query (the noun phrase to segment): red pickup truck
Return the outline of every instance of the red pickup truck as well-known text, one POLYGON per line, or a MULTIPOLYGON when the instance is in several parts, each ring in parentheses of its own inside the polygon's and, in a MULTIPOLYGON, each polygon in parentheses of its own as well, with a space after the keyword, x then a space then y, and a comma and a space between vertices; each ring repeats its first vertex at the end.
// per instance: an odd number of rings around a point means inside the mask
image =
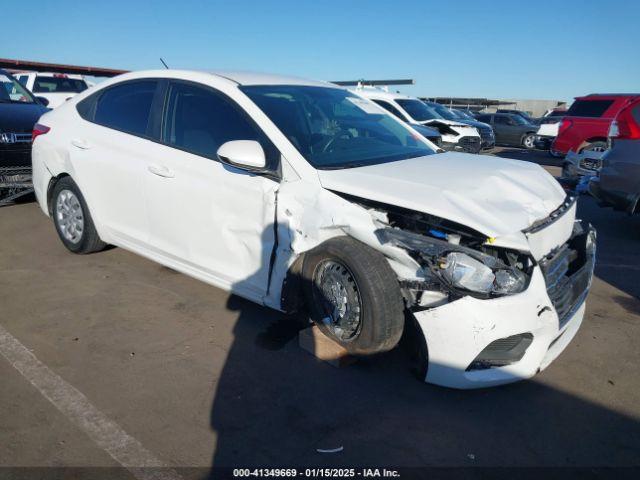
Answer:
POLYGON ((579 153, 584 150, 603 151, 608 148, 607 139, 609 128, 613 120, 621 109, 636 99, 640 98, 640 94, 591 94, 583 97, 576 97, 559 127, 558 134, 551 146, 551 153, 555 156, 565 156, 570 150, 579 153))

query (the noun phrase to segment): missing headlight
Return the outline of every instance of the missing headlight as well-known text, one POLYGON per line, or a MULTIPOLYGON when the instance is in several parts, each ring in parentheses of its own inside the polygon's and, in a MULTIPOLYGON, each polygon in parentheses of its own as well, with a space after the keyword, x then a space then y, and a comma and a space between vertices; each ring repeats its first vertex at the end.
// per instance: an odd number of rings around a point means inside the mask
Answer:
POLYGON ((527 286, 529 276, 521 270, 524 266, 518 255, 491 249, 491 254, 423 235, 392 228, 378 229, 376 234, 382 243, 394 245, 408 250, 423 267, 430 280, 438 280, 443 288, 459 296, 470 295, 482 298, 514 294, 523 291, 527 286))

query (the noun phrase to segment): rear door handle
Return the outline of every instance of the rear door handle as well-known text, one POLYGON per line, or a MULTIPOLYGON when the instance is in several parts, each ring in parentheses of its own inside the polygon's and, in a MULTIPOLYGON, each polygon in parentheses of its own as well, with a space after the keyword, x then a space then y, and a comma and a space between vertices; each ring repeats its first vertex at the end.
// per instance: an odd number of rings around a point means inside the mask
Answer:
POLYGON ((80 149, 81 149, 85 150, 90 148, 90 144, 85 140, 79 139, 75 139, 71 141, 72 145, 80 149))
POLYGON ((155 175, 166 178, 172 178, 175 176, 174 175, 173 171, 166 167, 153 164, 152 164, 148 166, 148 171, 155 175))

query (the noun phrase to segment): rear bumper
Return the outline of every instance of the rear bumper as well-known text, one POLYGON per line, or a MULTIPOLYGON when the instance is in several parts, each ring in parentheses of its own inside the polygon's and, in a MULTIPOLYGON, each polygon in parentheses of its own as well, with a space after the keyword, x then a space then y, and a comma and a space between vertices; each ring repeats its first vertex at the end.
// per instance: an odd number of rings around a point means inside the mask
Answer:
POLYGON ((520 294, 487 300, 478 299, 468 296, 440 307, 413 313, 426 340, 428 353, 427 382, 449 387, 467 389, 495 386, 529 378, 543 370, 558 357, 571 341, 581 325, 585 309, 585 300, 591 284, 595 259, 595 249, 585 259, 584 264, 568 277, 566 289, 560 292, 562 299, 551 300, 541 266, 535 267, 528 289, 520 294), (520 359, 508 365, 472 369, 473 362, 494 341, 529 333, 533 338, 520 359), (562 295, 565 290, 569 295, 562 295))
POLYGON ((543 150, 550 150, 552 144, 555 137, 537 135, 534 144, 535 148, 543 150))

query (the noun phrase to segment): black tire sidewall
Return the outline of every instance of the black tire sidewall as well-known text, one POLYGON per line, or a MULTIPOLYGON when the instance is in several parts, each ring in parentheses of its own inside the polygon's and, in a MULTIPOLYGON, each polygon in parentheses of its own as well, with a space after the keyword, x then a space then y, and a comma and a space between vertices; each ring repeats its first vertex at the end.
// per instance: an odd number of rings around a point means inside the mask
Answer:
POLYGON ((306 253, 302 270, 304 295, 311 318, 324 334, 341 345, 352 354, 365 355, 390 350, 398 343, 403 329, 403 312, 404 306, 396 275, 382 255, 369 247, 348 237, 339 237, 325 242, 317 248, 306 253), (322 321, 323 312, 315 302, 313 293, 315 273, 319 265, 326 260, 337 260, 349 269, 356 283, 360 297, 361 307, 361 322, 358 333, 349 342, 344 342, 334 336, 330 328, 324 325, 322 321), (372 268, 378 271, 377 279, 372 280, 372 268))
POLYGON ((93 225, 86 203, 83 196, 75 182, 69 177, 64 177, 57 182, 54 188, 51 199, 51 208, 54 224, 59 237, 67 249, 75 253, 82 253, 86 251, 90 242, 90 237, 93 225), (64 190, 68 190, 75 194, 80 203, 85 223, 80 242, 75 243, 71 242, 65 238, 58 223, 56 209, 58 196, 64 190))

